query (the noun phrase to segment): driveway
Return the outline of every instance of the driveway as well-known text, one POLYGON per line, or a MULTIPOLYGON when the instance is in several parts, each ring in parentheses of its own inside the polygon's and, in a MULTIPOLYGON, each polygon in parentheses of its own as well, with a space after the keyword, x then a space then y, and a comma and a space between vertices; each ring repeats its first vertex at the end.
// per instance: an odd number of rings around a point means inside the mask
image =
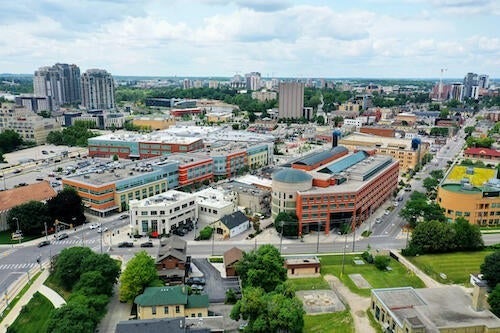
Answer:
POLYGON ((225 294, 227 290, 231 288, 239 291, 239 284, 237 278, 222 278, 219 271, 210 264, 207 259, 197 258, 193 258, 192 261, 195 266, 203 273, 206 282, 204 290, 209 296, 209 301, 212 303, 223 303, 225 299, 225 294))

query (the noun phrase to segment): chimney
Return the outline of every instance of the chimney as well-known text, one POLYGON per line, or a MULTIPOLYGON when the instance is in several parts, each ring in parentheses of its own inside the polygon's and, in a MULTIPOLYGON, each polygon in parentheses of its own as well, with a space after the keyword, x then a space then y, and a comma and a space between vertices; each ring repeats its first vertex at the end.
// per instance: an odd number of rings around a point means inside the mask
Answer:
POLYGON ((487 284, 483 282, 478 281, 474 283, 474 284, 472 296, 472 306, 473 310, 478 311, 482 311, 486 309, 485 305, 487 288, 487 284))

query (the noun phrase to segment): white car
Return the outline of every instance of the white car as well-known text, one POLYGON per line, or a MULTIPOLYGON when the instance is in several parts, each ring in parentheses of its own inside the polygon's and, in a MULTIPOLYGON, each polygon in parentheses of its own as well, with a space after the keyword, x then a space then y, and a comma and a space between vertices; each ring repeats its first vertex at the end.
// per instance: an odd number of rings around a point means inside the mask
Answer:
POLYGON ((99 227, 97 230, 98 233, 106 232, 108 229, 107 227, 99 227))
POLYGON ((393 203, 394 207, 398 207, 399 206, 399 202, 396 201, 393 203))
POLYGON ((390 213, 390 211, 389 210, 385 210, 384 213, 384 215, 389 215, 390 213))
POLYGON ((92 230, 100 227, 100 225, 96 223, 93 223, 89 225, 89 229, 90 229, 92 230))

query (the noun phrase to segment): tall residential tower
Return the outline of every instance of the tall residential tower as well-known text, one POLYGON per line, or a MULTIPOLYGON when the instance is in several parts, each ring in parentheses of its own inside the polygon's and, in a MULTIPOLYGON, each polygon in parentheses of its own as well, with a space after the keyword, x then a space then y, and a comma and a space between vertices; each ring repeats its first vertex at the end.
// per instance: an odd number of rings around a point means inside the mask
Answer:
POLYGON ((105 70, 99 69, 90 69, 81 75, 81 87, 82 105, 88 110, 106 110, 115 108, 114 81, 112 75, 105 70))
POLYGON ((33 84, 34 86, 34 93, 36 97, 46 97, 48 100, 50 110, 57 110, 61 105, 68 104, 77 103, 81 101, 80 90, 80 71, 79 67, 73 64, 64 64, 58 63, 53 66, 47 66, 39 68, 34 74, 33 84))
POLYGON ((303 112, 304 106, 304 84, 299 82, 281 82, 279 85, 279 118, 300 118, 304 116, 303 112))

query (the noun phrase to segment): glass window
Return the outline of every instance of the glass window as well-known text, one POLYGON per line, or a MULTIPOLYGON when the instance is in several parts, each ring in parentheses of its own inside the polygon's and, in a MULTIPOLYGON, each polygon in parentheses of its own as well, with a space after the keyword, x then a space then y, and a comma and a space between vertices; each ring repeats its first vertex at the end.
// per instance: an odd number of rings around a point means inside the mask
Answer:
POLYGON ((175 309, 176 313, 180 313, 180 306, 178 305, 177 304, 175 309))
POLYGON ((169 313, 169 309, 168 306, 165 306, 164 309, 164 314, 168 314, 169 313))
POLYGON ((152 314, 155 315, 156 315, 156 306, 152 306, 152 314))

